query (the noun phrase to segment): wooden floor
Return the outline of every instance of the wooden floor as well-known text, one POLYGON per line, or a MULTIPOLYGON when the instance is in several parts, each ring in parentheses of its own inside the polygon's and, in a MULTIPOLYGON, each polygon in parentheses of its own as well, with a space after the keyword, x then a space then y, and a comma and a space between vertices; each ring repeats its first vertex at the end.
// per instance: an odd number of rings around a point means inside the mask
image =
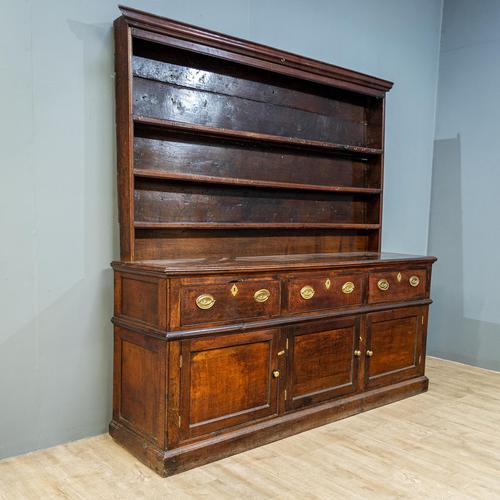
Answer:
POLYGON ((162 479, 140 464, 106 435, 91 438, 18 457, 0 461, 0 499, 65 499, 204 498, 215 499, 266 498, 330 499, 339 498, 470 498, 489 499, 500 498, 500 374, 437 359, 428 358, 428 369, 431 385, 428 393, 313 430, 170 478, 162 479))

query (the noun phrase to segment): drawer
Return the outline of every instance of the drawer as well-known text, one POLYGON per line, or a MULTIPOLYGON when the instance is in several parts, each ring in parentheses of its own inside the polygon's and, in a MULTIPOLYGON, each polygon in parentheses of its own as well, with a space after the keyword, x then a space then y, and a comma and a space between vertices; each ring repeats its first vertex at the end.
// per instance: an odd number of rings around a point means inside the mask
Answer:
POLYGON ((355 273, 337 274, 333 273, 313 274, 305 274, 290 276, 287 280, 286 287, 287 309, 288 313, 300 313, 326 309, 358 305, 363 302, 363 292, 365 280, 364 276, 359 273, 355 273))
POLYGON ((370 273, 369 279, 368 303, 388 302, 396 302, 422 298, 426 296, 427 282, 427 273, 426 269, 421 268, 398 271, 379 271, 370 273))
POLYGON ((274 277, 244 278, 232 276, 233 277, 199 278, 189 278, 172 281, 171 287, 172 309, 178 313, 172 319, 172 328, 206 324, 205 325, 226 323, 269 318, 278 315, 280 311, 280 280, 274 277))

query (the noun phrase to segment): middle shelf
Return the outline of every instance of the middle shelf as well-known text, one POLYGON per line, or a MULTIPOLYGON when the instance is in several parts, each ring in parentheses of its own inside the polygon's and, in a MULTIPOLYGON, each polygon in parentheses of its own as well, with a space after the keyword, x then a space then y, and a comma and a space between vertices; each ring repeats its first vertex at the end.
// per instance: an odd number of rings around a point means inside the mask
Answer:
POLYGON ((142 178, 159 179, 186 182, 194 182, 250 187, 259 187, 279 189, 317 191, 335 192, 342 193, 354 193, 372 195, 377 195, 383 191, 379 188, 371 188, 351 186, 342 186, 311 184, 307 184, 291 182, 272 181, 256 179, 249 179, 225 177, 186 173, 170 172, 151 169, 134 169, 134 176, 142 178))
POLYGON ((133 120, 135 125, 154 128, 166 131, 171 131, 188 133, 200 135, 209 136, 255 143, 267 143, 289 147, 294 147, 302 149, 321 150, 337 153, 361 155, 370 155, 379 156, 383 153, 382 149, 344 144, 339 144, 330 142, 277 135, 239 130, 219 128, 203 125, 149 117, 134 115, 133 120))

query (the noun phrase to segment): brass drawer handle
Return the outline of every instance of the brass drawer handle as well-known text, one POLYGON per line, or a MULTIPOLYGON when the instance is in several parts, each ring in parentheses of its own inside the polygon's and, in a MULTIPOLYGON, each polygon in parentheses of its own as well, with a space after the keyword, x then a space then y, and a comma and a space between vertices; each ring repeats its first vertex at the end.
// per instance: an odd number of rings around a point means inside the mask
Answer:
POLYGON ((359 350, 355 350, 354 352, 354 356, 356 357, 360 357, 361 355, 361 351, 359 350))
POLYGON ((261 303, 265 302, 269 299, 270 295, 270 291, 266 289, 261 289, 257 291, 256 291, 254 295, 254 300, 259 303, 261 303))
POLYGON ((273 370, 272 372, 273 378, 279 378, 280 374, 279 370, 273 370))
POLYGON ((366 351, 366 356, 368 357, 372 357, 373 355, 373 351, 369 350, 366 351))
POLYGON ((312 298, 314 296, 315 292, 314 288, 308 285, 305 286, 300 289, 300 295, 301 295, 303 299, 308 300, 312 298))
POLYGON ((216 301, 214 297, 212 295, 208 294, 202 294, 196 298, 196 303, 197 307, 203 310, 210 309, 214 305, 216 301))
POLYGON ((409 278, 409 283, 412 287, 416 287, 420 284, 420 280, 418 276, 414 275, 409 278))
POLYGON ((378 279, 377 285, 380 290, 385 291, 389 289, 389 282, 385 279, 380 279, 379 281, 378 279))
POLYGON ((345 283, 344 283, 342 287, 342 292, 345 294, 349 294, 353 292, 355 288, 355 286, 353 282, 349 281, 345 283))

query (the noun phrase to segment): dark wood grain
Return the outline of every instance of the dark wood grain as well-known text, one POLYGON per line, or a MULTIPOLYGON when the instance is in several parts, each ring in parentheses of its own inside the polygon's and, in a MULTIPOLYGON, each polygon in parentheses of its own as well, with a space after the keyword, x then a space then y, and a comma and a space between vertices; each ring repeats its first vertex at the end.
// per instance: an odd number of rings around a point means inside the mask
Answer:
POLYGON ((167 227, 146 227, 136 230, 135 251, 137 259, 145 260, 180 259, 188 257, 198 259, 240 256, 261 256, 278 254, 309 255, 314 252, 323 253, 362 252, 368 249, 376 250, 376 246, 372 244, 373 234, 378 232, 378 227, 374 226, 370 231, 362 228, 352 229, 341 228, 337 225, 327 227, 323 230, 316 228, 306 228, 302 225, 289 228, 285 226, 266 228, 264 224, 258 224, 257 227, 237 227, 230 225, 225 227, 231 231, 224 230, 224 226, 191 228, 187 224, 183 227, 174 225, 167 227))
POLYGON ((273 377, 272 371, 276 366, 276 339, 277 331, 265 330, 244 335, 222 336, 200 340, 189 340, 182 342, 182 350, 183 362, 181 372, 181 386, 183 390, 181 398, 181 406, 185 420, 181 424, 182 440, 224 429, 228 429, 243 422, 254 421, 277 413, 277 393, 278 379, 273 377))
POLYGON ((109 429, 114 438, 161 475, 171 474, 426 390, 424 363, 432 257, 380 254, 383 189, 385 94, 392 86, 390 82, 286 52, 124 7, 115 25, 117 155, 121 261, 112 263, 115 273, 113 419, 109 429), (304 296, 304 287, 312 287, 314 293, 304 296), (387 291, 377 285, 387 279, 387 291))
POLYGON ((159 446, 164 446, 165 415, 163 411, 166 395, 165 381, 166 359, 166 342, 145 336, 118 327, 115 331, 115 377, 119 377, 115 382, 114 419, 137 432, 147 440, 151 440, 159 446))
POLYGON ((133 119, 136 127, 152 129, 157 133, 172 133, 190 135, 198 135, 207 138, 222 139, 226 141, 235 141, 252 144, 267 144, 289 148, 295 148, 307 151, 323 151, 335 153, 358 155, 362 157, 369 155, 380 156, 384 150, 380 148, 372 148, 364 146, 301 138, 261 132, 254 132, 245 130, 216 127, 205 125, 145 116, 135 115, 133 119))
POLYGON ((158 183, 150 180, 141 179, 136 181, 135 201, 135 221, 139 224, 147 222, 171 224, 180 223, 189 223, 222 224, 227 223, 246 225, 250 223, 265 224, 298 224, 309 225, 342 223, 350 225, 355 224, 378 224, 378 211, 373 209, 378 201, 364 195, 345 193, 309 192, 290 190, 274 190, 262 188, 247 189, 242 187, 171 183, 166 181, 158 183))
POLYGON ((395 311, 388 311, 369 314, 367 318, 367 351, 374 353, 366 359, 367 364, 366 373, 366 387, 375 387, 423 374, 421 369, 422 365, 423 334, 425 318, 424 308, 408 308, 395 311))
POLYGON ((392 269, 385 271, 380 271, 370 274, 369 279, 369 302, 392 302, 400 300, 409 300, 425 296, 427 292, 427 270, 423 268, 409 268, 411 269, 397 270, 392 269), (386 280, 390 287, 386 290, 380 289, 378 285, 380 280, 386 280), (415 276, 419 279, 419 284, 415 286, 410 285, 410 277, 415 276))
POLYGON ((291 410, 328 400, 357 391, 358 384, 358 364, 359 358, 354 355, 359 343, 359 318, 349 318, 311 323, 294 327, 288 328, 289 372, 287 378, 287 408, 291 410))
POLYGON ((120 255, 123 260, 129 261, 134 259, 133 196, 133 135, 132 104, 132 78, 129 61, 132 53, 132 44, 130 27, 122 17, 114 21, 116 90, 116 124, 117 158, 118 204, 120 227, 120 255))
POLYGON ((273 317, 280 313, 281 286, 280 280, 269 276, 263 277, 252 277, 235 275, 219 278, 205 278, 177 280, 171 282, 172 313, 171 318, 171 327, 176 328, 204 324, 208 325, 226 323, 241 319, 248 321, 273 317), (203 294, 209 294, 214 298, 215 302, 211 308, 206 310, 200 309, 196 304, 196 298, 203 294), (269 298, 264 302, 257 302, 254 297, 255 293, 263 288, 269 292, 269 298), (174 310, 178 311, 177 316, 174 310))
POLYGON ((133 81, 133 109, 134 115, 201 125, 210 127, 261 133, 319 141, 367 147, 365 121, 343 120, 338 117, 304 111, 300 109, 264 103, 254 99, 250 99, 195 89, 188 89, 136 77, 133 81))
POLYGON ((143 132, 144 136, 136 136, 134 147, 134 162, 136 173, 147 172, 154 172, 159 176, 163 174, 177 174, 177 178, 197 178, 193 176, 216 179, 230 179, 234 182, 266 183, 284 184, 288 187, 307 185, 319 189, 342 187, 365 189, 378 189, 379 183, 377 162, 368 159, 352 158, 281 149, 274 149, 205 141, 177 137, 160 139, 143 132))
POLYGON ((339 308, 358 305, 363 303, 366 278, 365 274, 348 274, 333 272, 320 273, 322 274, 302 273, 289 276, 286 283, 286 309, 290 314, 308 312, 330 308, 339 308), (302 297, 301 290, 307 286, 311 287, 314 291, 314 295, 308 299, 302 297), (352 283, 354 289, 346 294, 341 288, 348 283, 352 283))
POLYGON ((196 53, 207 55, 272 71, 276 73, 301 78, 307 81, 314 81, 326 84, 336 88, 343 88, 367 95, 382 97, 392 86, 391 82, 309 58, 253 42, 166 18, 123 6, 119 6, 122 16, 133 29, 134 36, 138 39, 145 40, 164 46, 181 48, 196 53))

